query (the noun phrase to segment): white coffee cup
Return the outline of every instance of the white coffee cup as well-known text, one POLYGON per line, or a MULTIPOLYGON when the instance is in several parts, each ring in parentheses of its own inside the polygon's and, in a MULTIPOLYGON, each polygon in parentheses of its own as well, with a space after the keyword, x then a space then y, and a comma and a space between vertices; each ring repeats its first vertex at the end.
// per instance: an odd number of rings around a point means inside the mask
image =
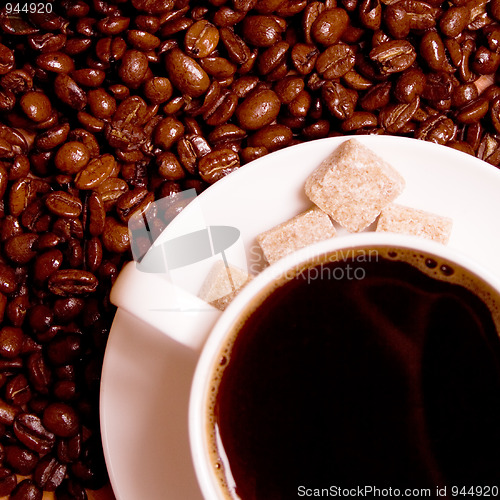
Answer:
POLYGON ((209 306, 200 299, 172 284, 159 275, 141 272, 133 262, 127 264, 120 274, 111 292, 111 301, 115 304, 188 347, 201 352, 191 388, 189 415, 189 432, 193 463, 202 493, 206 500, 220 500, 228 498, 215 471, 207 430, 207 403, 211 377, 221 349, 245 308, 270 287, 285 276, 294 276, 293 270, 301 268, 305 263, 315 261, 322 256, 336 254, 342 256, 357 248, 362 249, 393 247, 403 249, 410 249, 419 254, 434 258, 437 262, 464 269, 484 284, 484 289, 500 296, 500 277, 494 276, 470 258, 444 245, 412 236, 384 233, 365 232, 326 240, 288 255, 265 269, 242 289, 224 312, 209 306), (173 302, 182 307, 168 307, 173 302))

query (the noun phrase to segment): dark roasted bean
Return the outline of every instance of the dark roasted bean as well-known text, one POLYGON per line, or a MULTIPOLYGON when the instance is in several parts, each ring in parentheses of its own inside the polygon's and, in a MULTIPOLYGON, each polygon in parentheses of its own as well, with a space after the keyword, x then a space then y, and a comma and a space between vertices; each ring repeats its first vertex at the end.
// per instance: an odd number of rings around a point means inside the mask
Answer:
POLYGON ((130 247, 130 238, 127 226, 119 222, 113 217, 106 217, 105 224, 102 236, 101 236, 104 247, 110 252, 121 254, 127 251, 130 247))
POLYGON ((71 57, 61 52, 45 52, 40 55, 36 60, 36 64, 41 68, 47 71, 58 73, 69 73, 75 69, 74 61, 71 57))
POLYGON ((265 15, 252 16, 250 15, 245 17, 242 23, 242 30, 243 38, 251 45, 259 47, 268 47, 281 40, 281 36, 282 28, 273 16, 265 15))
POLYGON ((32 397, 32 392, 27 379, 23 374, 18 374, 9 380, 6 386, 5 396, 7 400, 12 404, 16 406, 20 407, 24 405, 30 401, 32 397))
POLYGON ((51 450, 55 443, 55 438, 54 434, 45 428, 40 418, 33 414, 25 413, 21 413, 16 416, 13 427, 16 437, 28 448, 38 453, 46 453, 51 450))
POLYGON ((235 63, 241 65, 245 63, 250 57, 250 50, 243 39, 231 29, 223 26, 220 30, 220 34, 221 40, 224 45, 226 49, 230 59, 235 63))
POLYGON ((10 494, 17 484, 17 479, 14 473, 10 470, 4 467, 0 467, 0 496, 6 496, 10 494))
POLYGON ((470 102, 461 108, 459 110, 456 117, 457 121, 461 123, 467 123, 465 124, 475 123, 482 119, 488 112, 489 108, 489 101, 481 97, 470 102))
POLYGON ((355 55, 353 50, 349 45, 341 43, 341 44, 330 45, 324 52, 319 55, 316 61, 316 69, 321 76, 328 80, 334 80, 344 75, 354 67, 355 61, 355 55))
POLYGON ((7 358, 14 358, 18 356, 21 352, 23 344, 24 339, 24 335, 22 329, 12 326, 4 326, 0 331, 0 356, 7 358))
POLYGON ((264 90, 260 92, 256 91, 249 95, 236 109, 236 116, 241 127, 250 130, 255 130, 271 123, 278 115, 280 108, 280 100, 274 91, 270 90, 264 90))
POLYGON ((314 40, 319 43, 326 46, 332 45, 337 43, 348 26, 349 20, 347 12, 341 8, 335 8, 331 9, 325 10, 318 15, 311 28, 311 34, 314 40))
POLYGON ((32 481, 28 479, 24 479, 17 485, 11 493, 9 498, 13 500, 42 500, 42 492, 32 481))
POLYGON ((344 120, 350 118, 353 114, 357 99, 357 94, 354 90, 347 89, 338 83, 328 82, 322 86, 322 97, 331 113, 340 120, 344 120))
POLYGON ((15 272, 11 267, 4 263, 0 263, 0 292, 6 294, 10 294, 14 292, 17 288, 17 280, 15 272))
POLYGON ((5 242, 4 251, 5 255, 14 263, 23 265, 26 264, 36 256, 36 243, 38 239, 38 235, 34 233, 25 233, 14 236, 5 242))
POLYGON ((45 455, 37 465, 34 472, 34 483, 40 488, 46 491, 54 491, 62 482, 66 474, 66 465, 59 463, 56 458, 50 455, 45 455))
POLYGON ((55 93, 60 100, 65 104, 77 110, 83 109, 87 103, 87 97, 85 93, 82 89, 71 77, 66 74, 59 74, 56 78, 54 84, 55 93))
POLYGON ((238 155, 233 151, 229 149, 222 149, 209 153, 199 160, 199 170, 201 178, 205 181, 211 184, 239 168, 240 164, 238 155))
POLYGON ((195 60, 184 53, 179 48, 175 48, 167 53, 165 60, 167 72, 171 83, 183 93, 191 97, 199 97, 207 90, 210 84, 210 79, 203 69, 195 60))
POLYGON ((372 49, 369 54, 371 59, 378 65, 382 74, 389 74, 403 71, 412 65, 416 58, 416 52, 411 43, 405 40, 394 40, 385 42, 372 49))
POLYGON ((33 121, 39 123, 48 119, 52 113, 52 107, 49 99, 44 93, 33 91, 31 91, 26 93, 21 97, 20 106, 28 118, 33 121))
POLYGON ((264 147, 268 151, 272 151, 287 146, 291 141, 293 136, 292 131, 288 126, 278 124, 264 126, 249 138, 248 143, 250 147, 264 147))
POLYGON ((83 170, 79 171, 75 178, 75 185, 78 189, 87 190, 96 188, 109 177, 110 177, 116 167, 116 159, 110 154, 105 154, 101 156, 93 159, 87 164, 83 170))
POLYGON ((37 256, 35 260, 34 269, 34 279, 39 283, 44 283, 54 271, 58 270, 61 267, 63 259, 63 253, 58 249, 54 248, 47 251, 37 256))
POLYGON ((38 454, 20 445, 9 445, 5 447, 5 461, 8 467, 12 469, 15 472, 22 475, 28 475, 33 471, 38 461, 38 454))
POLYGON ((62 172, 72 174, 76 173, 83 169, 86 166, 90 159, 90 151, 84 144, 76 141, 71 141, 64 144, 58 151, 55 157, 55 166, 62 172))
POLYGON ((215 49, 219 41, 219 29, 207 20, 199 20, 189 27, 184 38, 184 44, 186 52, 189 55, 196 58, 203 58, 209 56, 215 49))
POLYGON ((59 296, 77 296, 95 292, 97 288, 98 282, 97 278, 91 272, 75 269, 60 269, 52 273, 48 280, 48 287, 51 292, 59 296))
POLYGON ((45 199, 45 204, 50 211, 56 215, 62 217, 78 217, 82 211, 82 203, 78 198, 64 191, 56 191, 49 194, 45 199))
POLYGON ((292 63, 299 73, 305 75, 311 73, 315 66, 317 58, 320 52, 315 46, 306 44, 302 44, 298 43, 292 48, 291 55, 292 63))

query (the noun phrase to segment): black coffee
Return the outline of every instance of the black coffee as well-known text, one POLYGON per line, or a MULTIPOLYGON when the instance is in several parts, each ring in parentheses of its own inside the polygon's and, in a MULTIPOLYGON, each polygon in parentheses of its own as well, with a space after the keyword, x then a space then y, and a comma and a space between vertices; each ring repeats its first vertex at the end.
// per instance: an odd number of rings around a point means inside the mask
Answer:
MULTIPOLYGON (((221 378, 213 410, 214 420, 227 461, 218 459, 217 467, 230 468, 236 492, 243 499, 293 499, 305 488, 355 487, 369 485, 380 488, 431 488, 433 497, 437 487, 460 485, 500 485, 500 344, 492 315, 486 304, 462 285, 434 279, 408 263, 380 256, 365 263, 352 258, 307 270, 275 290, 245 321, 227 355, 221 361, 221 378)), ((454 270, 427 258, 429 272, 453 277, 454 270)))

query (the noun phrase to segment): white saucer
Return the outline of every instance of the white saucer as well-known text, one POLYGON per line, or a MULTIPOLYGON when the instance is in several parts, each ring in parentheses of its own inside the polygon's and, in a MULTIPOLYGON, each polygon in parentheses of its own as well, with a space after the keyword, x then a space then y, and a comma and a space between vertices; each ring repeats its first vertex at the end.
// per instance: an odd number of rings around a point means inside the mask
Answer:
MULTIPOLYGON (((109 338, 103 366, 100 405, 103 446, 112 486, 118 500, 136 500, 141 497, 150 500, 202 500, 192 466, 188 441, 187 418, 189 389, 198 356, 123 311, 118 310, 109 338)), ((389 136, 360 136, 356 137, 393 165, 406 179, 406 188, 396 202, 454 218, 454 225, 449 245, 467 254, 500 277, 500 170, 467 154, 445 147, 413 139, 389 136)), ((239 228, 251 264, 256 249, 254 239, 257 234, 307 209, 311 205, 302 191, 306 176, 347 137, 339 137, 305 143, 276 152, 253 162, 213 185, 199 197, 207 225, 227 225, 239 228)), ((182 214, 175 219, 175 225, 182 224, 182 214)))

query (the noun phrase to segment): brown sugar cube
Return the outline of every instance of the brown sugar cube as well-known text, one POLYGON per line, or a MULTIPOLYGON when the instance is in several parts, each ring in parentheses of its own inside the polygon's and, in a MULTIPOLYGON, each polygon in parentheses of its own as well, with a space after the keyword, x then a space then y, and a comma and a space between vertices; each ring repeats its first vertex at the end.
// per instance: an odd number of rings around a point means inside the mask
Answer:
POLYGON ((198 295, 202 299, 209 303, 213 306, 221 310, 225 309, 237 294, 253 277, 246 272, 235 266, 229 265, 227 268, 223 261, 217 261, 209 273, 202 286, 198 295))
POLYGON ((314 207, 262 233, 257 236, 257 241, 261 248, 267 261, 270 263, 274 262, 298 249, 305 247, 313 243, 333 237, 337 233, 331 220, 326 213, 316 207, 314 207))
POLYGON ((352 232, 361 231, 373 222, 384 207, 394 200, 402 191, 405 185, 404 179, 390 164, 383 160, 368 148, 355 139, 350 139, 343 143, 328 157, 319 166, 307 179, 305 189, 307 196, 319 207, 345 228, 352 232))
POLYGON ((429 212, 396 204, 392 204, 383 209, 376 228, 376 232, 392 232, 413 235, 432 240, 445 244, 448 242, 452 228, 452 219, 429 212))

